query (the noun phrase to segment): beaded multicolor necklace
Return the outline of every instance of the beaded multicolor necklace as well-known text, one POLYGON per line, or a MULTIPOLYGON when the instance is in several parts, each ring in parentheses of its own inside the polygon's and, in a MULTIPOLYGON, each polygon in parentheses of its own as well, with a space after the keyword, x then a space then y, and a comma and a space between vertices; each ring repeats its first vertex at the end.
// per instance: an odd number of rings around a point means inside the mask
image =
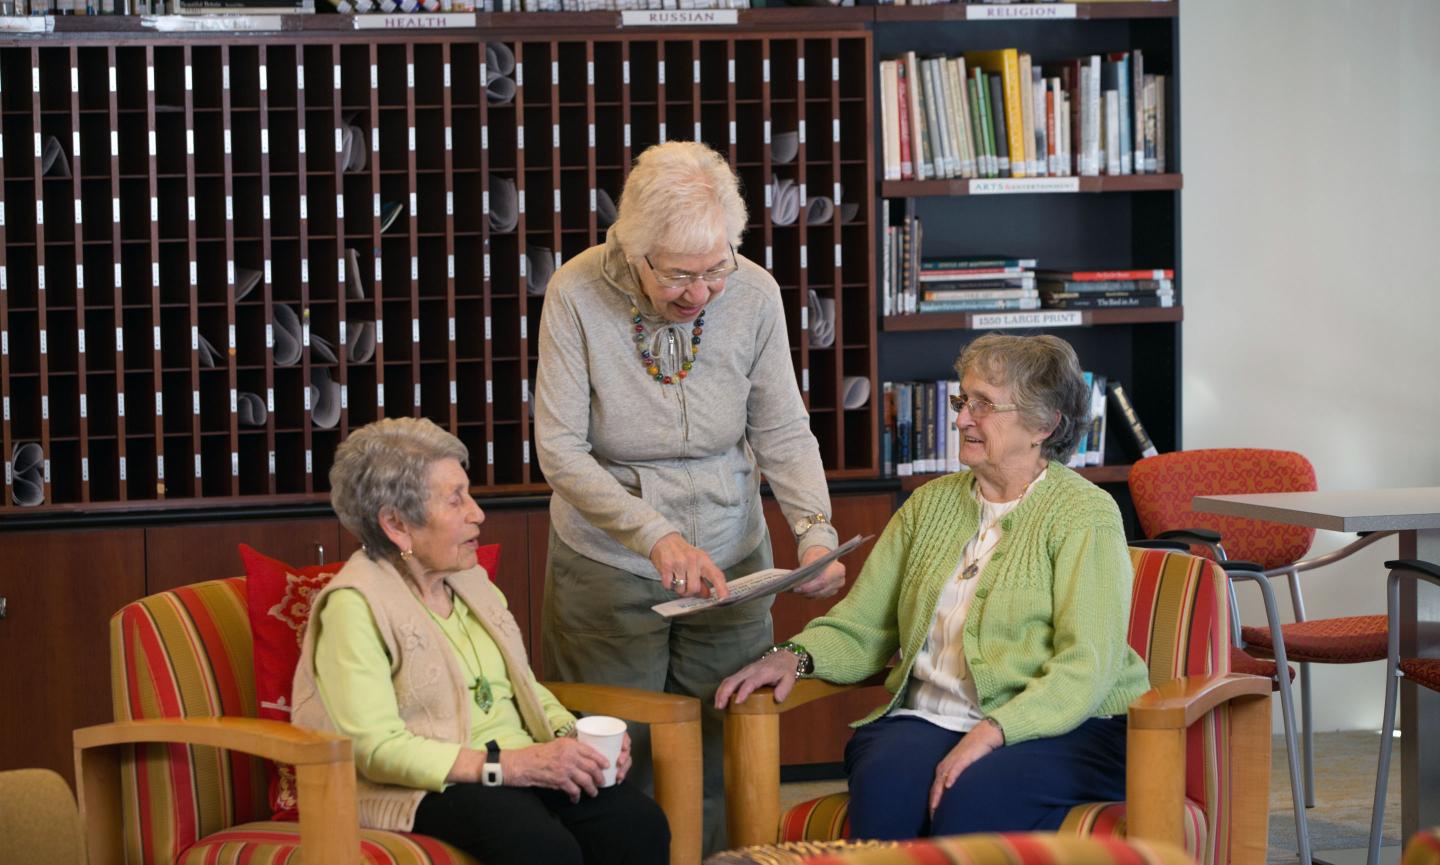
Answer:
POLYGON ((640 356, 641 362, 647 373, 658 383, 665 385, 675 384, 687 377, 698 357, 705 320, 705 312, 703 308, 696 318, 691 329, 691 333, 689 357, 680 360, 680 368, 672 374, 664 374, 650 348, 651 338, 644 325, 642 315, 638 307, 632 306, 631 313, 634 334, 633 338, 640 356))

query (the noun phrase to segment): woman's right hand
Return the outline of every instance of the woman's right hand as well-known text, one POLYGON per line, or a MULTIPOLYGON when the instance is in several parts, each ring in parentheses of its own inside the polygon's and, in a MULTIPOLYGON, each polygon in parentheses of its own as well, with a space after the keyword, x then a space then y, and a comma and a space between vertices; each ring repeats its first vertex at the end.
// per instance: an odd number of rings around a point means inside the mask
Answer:
POLYGON ((775 703, 783 702, 794 686, 797 679, 798 657, 790 651, 781 651, 766 655, 749 664, 736 673, 724 679, 717 690, 714 703, 717 710, 724 710, 732 696, 737 703, 742 703, 758 688, 773 686, 775 703))
POLYGON ((717 567, 707 553, 687 543, 678 532, 671 532, 655 543, 650 552, 650 558, 660 575, 662 585, 683 597, 727 597, 729 592, 723 572, 717 567))
POLYGON ((604 782, 603 771, 610 764, 598 750, 573 738, 562 737, 543 744, 538 744, 515 750, 503 750, 500 755, 504 784, 508 786, 549 788, 565 792, 572 803, 578 802, 582 793, 594 797, 604 782))

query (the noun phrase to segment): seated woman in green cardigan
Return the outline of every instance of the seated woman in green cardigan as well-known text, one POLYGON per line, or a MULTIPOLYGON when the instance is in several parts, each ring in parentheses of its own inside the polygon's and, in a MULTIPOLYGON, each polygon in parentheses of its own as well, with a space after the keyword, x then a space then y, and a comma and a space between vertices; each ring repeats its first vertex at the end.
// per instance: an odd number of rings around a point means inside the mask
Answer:
POLYGON ((895 839, 980 832, 1058 829, 1070 807, 1084 801, 1124 800, 1126 707, 1148 688, 1146 666, 1126 641, 1132 572, 1119 512, 1110 496, 1063 465, 1088 417, 1089 395, 1074 350, 1060 338, 990 334, 971 342, 956 364, 962 393, 953 397, 965 470, 928 483, 916 492, 891 520, 847 597, 792 638, 725 680, 715 696, 718 708, 769 685, 783 701, 797 677, 813 675, 837 683, 855 683, 883 670, 898 651, 899 659, 885 682, 892 698, 859 722, 846 751, 853 837, 895 839))

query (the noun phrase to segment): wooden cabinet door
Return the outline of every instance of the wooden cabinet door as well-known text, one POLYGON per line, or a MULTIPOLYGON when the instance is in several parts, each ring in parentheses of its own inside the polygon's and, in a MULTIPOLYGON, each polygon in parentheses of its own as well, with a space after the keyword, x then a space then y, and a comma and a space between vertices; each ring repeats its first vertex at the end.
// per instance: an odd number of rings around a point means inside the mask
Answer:
MULTIPOLYGON (((873 687, 850 692, 792 710, 781 715, 781 764, 786 765, 841 762, 850 734, 849 723, 862 717, 888 697, 882 687, 873 687)), ((843 560, 847 567, 846 590, 830 598, 819 600, 807 599, 789 592, 778 595, 773 611, 775 640, 784 640, 798 632, 812 619, 827 612, 848 590, 895 509, 895 498, 889 493, 832 496, 832 519, 842 542, 857 534, 876 536, 843 560)), ((775 501, 766 499, 765 510, 777 567, 794 567, 798 565, 793 533, 775 501)))
POLYGON ((152 594, 192 583, 245 574, 237 547, 242 542, 271 557, 297 567, 341 560, 340 527, 335 518, 320 517, 269 521, 237 521, 149 527, 145 530, 147 593, 152 594))
POLYGON ((72 732, 74 728, 111 721, 108 620, 120 607, 143 596, 145 589, 145 540, 142 528, 106 530, 46 531, 0 534, 0 594, 5 610, 0 620, 0 770, 19 768, 50 768, 60 773, 73 785, 72 732))

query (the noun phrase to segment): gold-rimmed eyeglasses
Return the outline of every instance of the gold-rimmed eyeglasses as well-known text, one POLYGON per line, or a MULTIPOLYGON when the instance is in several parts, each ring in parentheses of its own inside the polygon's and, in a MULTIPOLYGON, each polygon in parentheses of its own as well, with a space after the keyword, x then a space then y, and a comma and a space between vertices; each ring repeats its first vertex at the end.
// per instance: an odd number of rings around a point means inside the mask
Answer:
POLYGON ((1015 411, 1019 408, 1018 404, 1010 403, 998 404, 984 398, 961 393, 963 394, 949 396, 950 404, 957 414, 968 407, 973 418, 981 419, 995 413, 1015 411))
POLYGON ((730 248, 731 261, 718 267, 699 273, 680 271, 662 270, 656 267, 646 254, 644 258, 658 284, 669 289, 684 289, 696 282, 701 281, 708 283, 721 283, 738 270, 738 264, 732 244, 730 248))

